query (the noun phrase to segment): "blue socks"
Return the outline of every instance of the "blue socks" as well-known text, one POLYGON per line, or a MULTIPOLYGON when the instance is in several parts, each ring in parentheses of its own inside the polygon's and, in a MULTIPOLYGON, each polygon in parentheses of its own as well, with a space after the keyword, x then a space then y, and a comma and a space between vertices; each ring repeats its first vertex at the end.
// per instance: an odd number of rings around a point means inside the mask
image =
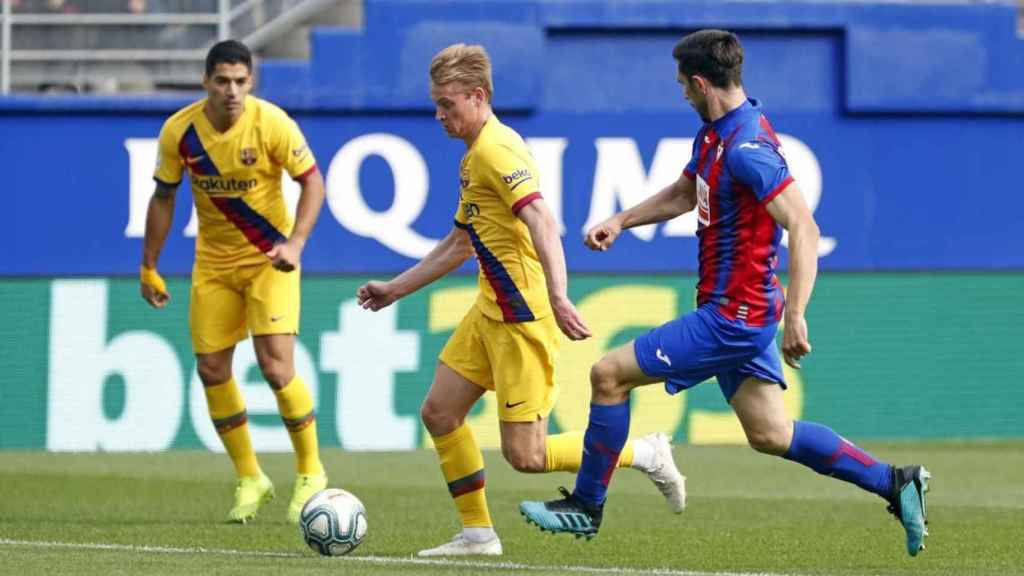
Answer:
POLYGON ((602 506, 606 498, 608 484, 615 469, 621 451, 627 440, 630 421, 630 409, 628 400, 618 405, 605 405, 591 404, 588 425, 584 437, 584 451, 573 494, 593 506, 602 506))
POLYGON ((821 474, 835 477, 857 485, 888 500, 892 487, 892 465, 878 461, 869 454, 838 435, 828 427, 813 422, 795 421, 792 442, 783 458, 803 464, 821 474))

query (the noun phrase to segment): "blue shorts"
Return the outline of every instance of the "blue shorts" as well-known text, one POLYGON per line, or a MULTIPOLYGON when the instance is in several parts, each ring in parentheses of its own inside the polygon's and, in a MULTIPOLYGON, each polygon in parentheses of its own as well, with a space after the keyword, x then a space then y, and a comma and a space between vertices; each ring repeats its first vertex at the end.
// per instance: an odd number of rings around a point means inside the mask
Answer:
POLYGON ((690 388, 712 377, 716 377, 724 397, 729 401, 745 379, 750 377, 779 384, 786 388, 779 355, 775 342, 777 322, 761 327, 752 327, 741 321, 730 321, 718 312, 716 303, 708 303, 679 318, 650 331, 634 340, 634 352, 641 370, 650 377, 665 380, 666 391, 671 394, 690 388))

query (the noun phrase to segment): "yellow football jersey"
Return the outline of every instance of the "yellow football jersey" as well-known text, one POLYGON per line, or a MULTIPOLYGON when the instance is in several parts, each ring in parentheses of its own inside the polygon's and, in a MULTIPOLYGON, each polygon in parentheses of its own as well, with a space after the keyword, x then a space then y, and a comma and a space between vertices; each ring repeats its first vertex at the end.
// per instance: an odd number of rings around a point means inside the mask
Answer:
POLYGON ((455 225, 469 233, 480 267, 479 281, 480 291, 476 304, 486 316, 498 321, 523 322, 541 318, 551 314, 544 273, 527 226, 517 216, 520 209, 539 197, 539 174, 531 154, 522 138, 492 115, 462 159, 460 170, 460 205, 455 215, 455 225))
POLYGON ((216 130, 203 112, 204 99, 180 110, 166 121, 160 133, 158 162, 154 177, 159 182, 172 186, 179 183, 187 169, 199 221, 199 230, 196 243, 196 264, 215 268, 231 267, 268 261, 265 255, 275 244, 285 241, 291 232, 293 221, 287 210, 281 188, 282 170, 286 170, 292 178, 299 180, 316 170, 315 159, 296 123, 282 110, 269 102, 250 96, 245 99, 244 112, 232 127, 223 133, 216 130))

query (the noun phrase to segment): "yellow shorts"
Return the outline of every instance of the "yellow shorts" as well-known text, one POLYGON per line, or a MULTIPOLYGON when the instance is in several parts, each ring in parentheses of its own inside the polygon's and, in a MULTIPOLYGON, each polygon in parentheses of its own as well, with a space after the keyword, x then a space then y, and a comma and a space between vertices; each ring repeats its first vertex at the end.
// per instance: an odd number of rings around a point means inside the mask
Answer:
POLYGON ((532 422, 547 417, 557 400, 558 390, 554 376, 555 360, 563 338, 553 316, 529 322, 509 323, 494 320, 485 316, 477 306, 473 306, 457 327, 439 356, 439 360, 466 379, 487 390, 494 390, 497 396, 499 420, 509 422, 532 422))
POLYGON ((278 271, 269 263, 223 270, 214 270, 193 266, 189 322, 194 352, 198 354, 212 353, 228 348, 245 339, 250 332, 254 335, 283 334, 298 334, 300 303, 300 274, 298 269, 291 272, 278 271))

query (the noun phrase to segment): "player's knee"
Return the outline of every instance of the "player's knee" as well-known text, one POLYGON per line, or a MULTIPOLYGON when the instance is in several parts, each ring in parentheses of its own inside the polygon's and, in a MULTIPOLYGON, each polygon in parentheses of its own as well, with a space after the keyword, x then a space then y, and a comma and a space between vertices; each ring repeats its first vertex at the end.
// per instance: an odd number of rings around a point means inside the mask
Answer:
POLYGON ((274 362, 270 362, 261 366, 261 370, 264 378, 271 387, 276 390, 281 390, 290 383, 294 376, 294 369, 282 363, 274 362))
POLYGON ((502 445, 502 451, 503 455, 506 460, 515 470, 525 473, 540 473, 545 471, 545 455, 543 451, 532 450, 524 447, 502 445))
POLYGON ((212 362, 199 362, 197 365, 197 371, 204 386, 213 386, 221 384, 227 381, 231 378, 230 366, 226 365, 222 365, 212 362))
POLYGON ((762 453, 774 455, 780 455, 785 453, 789 446, 789 441, 783 428, 776 426, 768 426, 747 431, 747 437, 749 445, 755 450, 762 453))
POLYGON ((460 424, 459 418, 454 415, 443 404, 427 398, 420 407, 420 416, 423 423, 432 436, 440 436, 454 431, 460 424))
POLYGON ((603 358, 592 366, 590 374, 590 380, 594 398, 616 395, 621 393, 621 386, 614 365, 607 358, 603 358))

